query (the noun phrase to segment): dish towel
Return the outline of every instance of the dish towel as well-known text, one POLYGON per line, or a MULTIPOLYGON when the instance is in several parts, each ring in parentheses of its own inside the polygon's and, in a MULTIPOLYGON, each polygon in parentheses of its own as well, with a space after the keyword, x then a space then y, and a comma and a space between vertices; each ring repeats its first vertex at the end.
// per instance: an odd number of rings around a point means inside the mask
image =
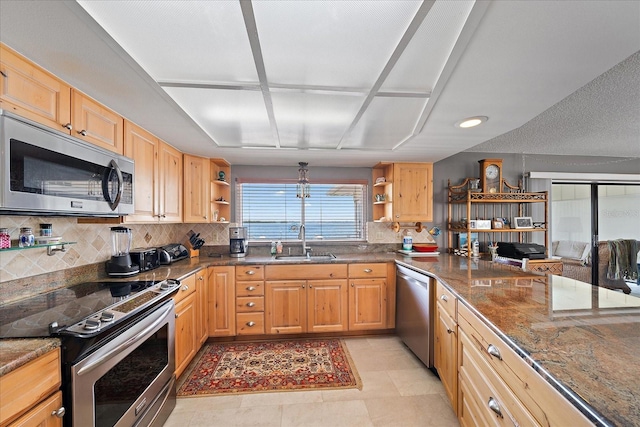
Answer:
POLYGON ((637 240, 633 239, 629 240, 621 239, 611 241, 608 241, 609 257, 609 263, 607 273, 607 278, 614 280, 622 279, 626 278, 632 280, 638 280, 638 267, 636 257, 638 250, 637 240))

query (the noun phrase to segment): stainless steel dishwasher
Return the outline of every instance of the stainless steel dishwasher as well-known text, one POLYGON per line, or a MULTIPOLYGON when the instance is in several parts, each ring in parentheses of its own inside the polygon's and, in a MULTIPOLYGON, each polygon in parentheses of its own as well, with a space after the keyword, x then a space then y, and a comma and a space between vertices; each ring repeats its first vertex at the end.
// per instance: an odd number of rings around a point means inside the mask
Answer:
POLYGON ((431 313, 432 279, 425 275, 397 264, 396 277, 397 284, 396 330, 400 338, 419 359, 429 368, 433 367, 434 353, 433 331, 431 313))

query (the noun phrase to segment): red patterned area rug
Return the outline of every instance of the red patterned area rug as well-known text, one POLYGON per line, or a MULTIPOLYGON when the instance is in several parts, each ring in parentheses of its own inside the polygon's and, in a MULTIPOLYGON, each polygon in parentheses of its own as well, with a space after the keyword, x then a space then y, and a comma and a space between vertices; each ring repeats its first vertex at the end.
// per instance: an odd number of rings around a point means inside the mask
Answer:
POLYGON ((344 342, 339 339, 307 339, 301 340, 258 342, 252 343, 242 342, 207 344, 190 372, 186 373, 179 386, 177 394, 182 397, 189 396, 301 390, 322 390, 344 388, 361 388, 361 382, 344 342))

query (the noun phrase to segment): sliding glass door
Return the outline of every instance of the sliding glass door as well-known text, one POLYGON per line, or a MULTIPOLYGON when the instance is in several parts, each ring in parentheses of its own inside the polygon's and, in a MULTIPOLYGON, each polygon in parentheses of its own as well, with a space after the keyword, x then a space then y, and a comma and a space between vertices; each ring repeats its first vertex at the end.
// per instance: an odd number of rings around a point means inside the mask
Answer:
POLYGON ((608 271, 609 259, 608 242, 620 239, 640 241, 640 185, 580 183, 552 184, 552 197, 551 210, 552 224, 551 228, 552 254, 563 258, 564 270, 562 275, 589 283, 628 291, 627 287, 640 296, 636 280, 622 279, 608 271))

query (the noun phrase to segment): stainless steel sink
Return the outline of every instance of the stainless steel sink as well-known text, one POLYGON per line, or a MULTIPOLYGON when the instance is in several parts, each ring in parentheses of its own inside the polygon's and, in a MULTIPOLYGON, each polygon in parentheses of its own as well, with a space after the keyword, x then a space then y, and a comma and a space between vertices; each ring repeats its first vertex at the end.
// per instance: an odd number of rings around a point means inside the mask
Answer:
POLYGON ((275 260, 280 260, 303 261, 322 261, 331 260, 336 258, 336 256, 330 253, 323 253, 321 254, 312 254, 308 257, 303 255, 296 255, 280 254, 275 256, 275 260))

